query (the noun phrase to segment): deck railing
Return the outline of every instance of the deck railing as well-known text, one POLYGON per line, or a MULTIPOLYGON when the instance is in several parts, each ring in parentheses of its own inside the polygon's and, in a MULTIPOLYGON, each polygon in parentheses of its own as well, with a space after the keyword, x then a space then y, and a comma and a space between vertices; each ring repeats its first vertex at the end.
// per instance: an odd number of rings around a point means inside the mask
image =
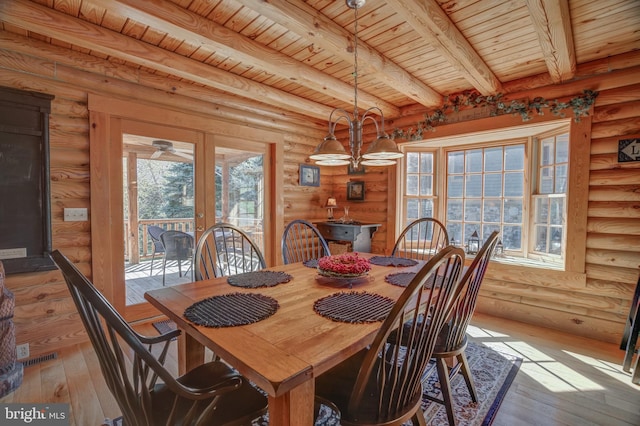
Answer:
MULTIPOLYGON (((169 219, 146 219, 138 221, 138 232, 139 248, 138 259, 142 260, 151 258, 153 254, 153 244, 151 239, 147 230, 148 226, 158 226, 166 230, 178 230, 178 231, 194 233, 195 227, 193 218, 173 218, 169 219)), ((235 224, 248 231, 250 236, 259 247, 264 250, 262 235, 262 219, 238 218, 228 218, 229 222, 235 224)), ((130 250, 125 237, 125 260, 132 263, 138 263, 134 256, 130 256, 130 250)), ((130 235, 127 221, 125 221, 125 236, 130 235)), ((218 223, 222 219, 217 219, 218 223)))
MULTIPOLYGON (((166 230, 176 230, 184 232, 194 232, 194 223, 193 218, 173 218, 169 219, 144 219, 138 221, 138 228, 139 250, 138 259, 147 259, 152 257, 153 253, 153 244, 151 239, 147 230, 148 226, 158 226, 166 230)), ((132 263, 136 263, 135 259, 130 256, 129 249, 130 245, 125 243, 125 259, 132 263)), ((125 220, 125 235, 131 235, 128 228, 128 224, 125 220)))

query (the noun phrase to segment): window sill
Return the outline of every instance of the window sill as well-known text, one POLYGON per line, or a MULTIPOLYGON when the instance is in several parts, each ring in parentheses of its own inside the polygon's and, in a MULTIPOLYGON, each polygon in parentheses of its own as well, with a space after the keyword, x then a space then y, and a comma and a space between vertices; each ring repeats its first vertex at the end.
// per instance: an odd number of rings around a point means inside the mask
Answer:
POLYGON ((566 270, 563 264, 558 262, 553 262, 544 260, 532 259, 510 256, 493 256, 492 260, 505 265, 515 265, 524 267, 535 268, 541 268, 547 270, 551 269, 553 270, 562 271, 566 270))
POLYGON ((534 286, 549 287, 554 287, 566 289, 584 289, 586 286, 586 273, 583 271, 570 271, 564 270, 563 266, 555 263, 505 256, 507 257, 493 257, 486 272, 486 278, 506 282, 512 282, 534 286))

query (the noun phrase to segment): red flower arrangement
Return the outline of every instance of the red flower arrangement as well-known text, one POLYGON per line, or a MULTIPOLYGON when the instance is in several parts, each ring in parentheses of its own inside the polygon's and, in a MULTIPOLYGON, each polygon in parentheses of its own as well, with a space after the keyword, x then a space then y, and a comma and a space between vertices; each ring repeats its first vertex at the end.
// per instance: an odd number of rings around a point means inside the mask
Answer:
POLYGON ((370 271, 371 267, 369 260, 363 257, 359 256, 357 252, 352 252, 339 255, 326 256, 319 259, 318 262, 318 268, 320 275, 332 277, 341 277, 345 278, 354 277, 358 277, 366 274, 370 271))

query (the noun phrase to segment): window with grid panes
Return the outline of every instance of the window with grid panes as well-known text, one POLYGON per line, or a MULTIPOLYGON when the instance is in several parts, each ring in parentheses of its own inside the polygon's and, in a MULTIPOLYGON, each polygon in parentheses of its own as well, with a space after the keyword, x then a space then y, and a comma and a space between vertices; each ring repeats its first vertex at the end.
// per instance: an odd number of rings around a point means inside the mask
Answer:
POLYGON ((496 141, 456 146, 450 139, 444 145, 429 152, 418 152, 419 146, 406 152, 403 208, 404 226, 419 217, 434 217, 446 223, 449 238, 457 245, 464 246, 475 230, 482 242, 494 230, 498 230, 507 256, 514 259, 520 257, 537 261, 542 260, 548 265, 552 262, 560 266, 564 263, 566 232, 565 220, 568 190, 569 156, 569 133, 566 129, 538 138, 530 137, 502 142, 496 141), (444 194, 443 206, 436 203, 438 191, 444 194), (445 164, 438 167, 437 158, 444 158, 445 164), (440 176, 434 172, 439 169, 443 170, 440 176), (531 179, 525 177, 530 173, 531 179))
POLYGON ((404 204, 404 227, 419 218, 428 217, 434 217, 434 207, 435 203, 434 190, 434 152, 411 152, 406 154, 406 172, 404 204))
POLYGON ((447 184, 446 221, 449 237, 459 245, 464 245, 475 231, 482 241, 495 230, 499 231, 505 250, 521 251, 523 246, 524 206, 525 185, 524 172, 525 144, 451 151, 447 151, 447 184))
POLYGON ((569 134, 562 134, 543 138, 538 143, 538 162, 536 190, 533 196, 533 207, 534 211, 533 230, 534 237, 532 251, 545 255, 559 256, 563 253, 564 241, 564 229, 566 213, 566 196, 569 160, 569 134))

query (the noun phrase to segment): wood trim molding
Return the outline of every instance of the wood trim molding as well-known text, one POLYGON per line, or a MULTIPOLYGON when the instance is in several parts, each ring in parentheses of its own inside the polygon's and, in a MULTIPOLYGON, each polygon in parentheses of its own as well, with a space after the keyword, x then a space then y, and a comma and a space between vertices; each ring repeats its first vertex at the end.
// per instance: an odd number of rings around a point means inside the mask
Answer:
POLYGON ((569 173, 567 201, 566 232, 566 247, 572 249, 565 252, 565 270, 578 273, 585 273, 588 208, 589 186, 591 129, 592 113, 587 117, 583 117, 580 122, 571 121, 569 159, 569 173))

